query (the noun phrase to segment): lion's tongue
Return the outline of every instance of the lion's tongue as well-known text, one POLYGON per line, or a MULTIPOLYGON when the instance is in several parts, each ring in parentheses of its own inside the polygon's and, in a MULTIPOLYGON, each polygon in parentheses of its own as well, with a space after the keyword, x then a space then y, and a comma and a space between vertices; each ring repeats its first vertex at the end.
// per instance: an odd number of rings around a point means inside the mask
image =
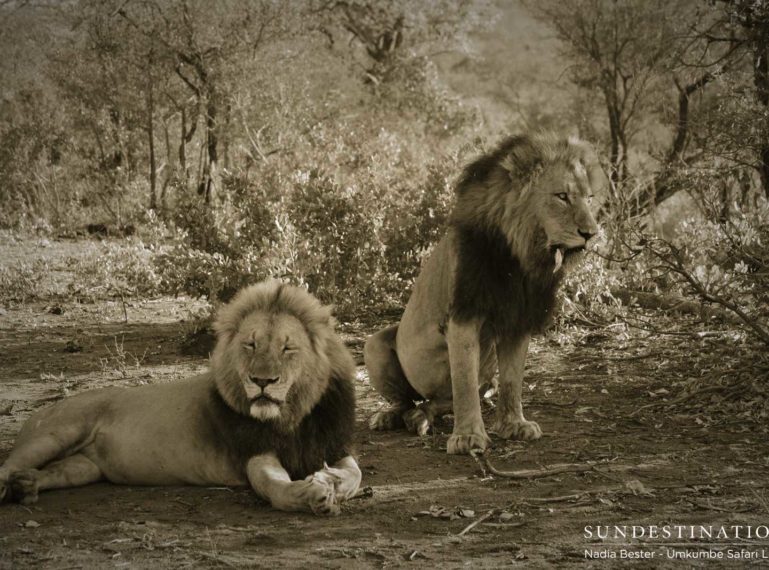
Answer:
POLYGON ((563 259, 564 256, 563 249, 559 247, 559 248, 556 249, 554 259, 555 257, 555 266, 553 272, 554 273, 555 273, 562 267, 563 259))

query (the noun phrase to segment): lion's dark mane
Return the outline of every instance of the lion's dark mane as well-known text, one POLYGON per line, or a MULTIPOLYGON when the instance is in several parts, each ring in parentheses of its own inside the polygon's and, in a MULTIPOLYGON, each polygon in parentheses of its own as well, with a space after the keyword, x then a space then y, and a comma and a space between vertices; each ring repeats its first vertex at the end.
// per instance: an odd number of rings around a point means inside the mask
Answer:
POLYGON ((354 389, 350 378, 333 377, 321 399, 301 422, 297 428, 289 433, 281 431, 273 421, 264 421, 246 416, 232 409, 224 400, 215 386, 211 387, 207 409, 209 416, 206 423, 210 428, 205 437, 210 438, 213 447, 225 450, 235 465, 239 466, 244 477, 247 462, 253 456, 273 451, 293 480, 303 478, 323 468, 324 462, 330 465, 349 455, 351 442, 354 433, 355 413, 354 389))
MULTIPOLYGON (((483 319, 488 332, 495 337, 514 338, 543 331, 551 323, 556 305, 556 295, 563 271, 553 275, 554 264, 544 245, 545 239, 543 231, 532 238, 542 242, 542 247, 533 248, 540 255, 535 264, 537 269, 526 271, 521 262, 513 253, 507 240, 500 229, 490 224, 468 223, 466 215, 452 217, 452 227, 456 237, 458 259, 450 312, 451 317, 460 321, 483 319)), ((456 187, 456 193, 459 199, 458 208, 462 208, 463 198, 474 192, 484 192, 494 179, 508 176, 501 166, 501 161, 518 147, 527 146, 530 140, 527 136, 514 136, 506 139, 492 152, 477 159, 466 167, 456 187)), ((526 178, 542 163, 543 157, 529 155, 523 163, 519 163, 519 175, 526 178)))
POLYGON ((540 332, 550 324, 554 313, 559 277, 545 271, 536 274, 526 273, 517 258, 513 256, 505 239, 499 232, 460 226, 455 226, 458 250, 458 262, 451 307, 451 317, 459 322, 480 318, 489 326, 494 337, 516 338, 523 335, 540 332))

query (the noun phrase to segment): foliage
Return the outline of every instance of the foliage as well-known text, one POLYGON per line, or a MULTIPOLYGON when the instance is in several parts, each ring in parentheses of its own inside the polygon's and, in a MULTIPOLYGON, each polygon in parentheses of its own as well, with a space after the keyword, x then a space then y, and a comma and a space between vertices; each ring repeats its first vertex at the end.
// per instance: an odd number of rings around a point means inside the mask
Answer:
POLYGON ((66 263, 75 274, 75 279, 70 285, 69 295, 79 298, 99 298, 119 296, 147 298, 155 296, 159 293, 161 284, 160 278, 154 268, 152 261, 155 255, 155 250, 137 239, 126 242, 107 242, 89 250, 86 255, 68 259, 66 263))
POLYGON ((675 236, 668 239, 637 229, 628 231, 619 251, 623 257, 624 281, 626 287, 639 290, 649 290, 664 294, 676 293, 712 307, 716 307, 733 321, 739 322, 750 332, 769 344, 769 203, 762 201, 755 207, 744 208, 736 201, 724 208, 722 193, 724 184, 717 171, 700 175, 697 196, 700 207, 699 213, 682 221, 675 236))
MULTIPOLYGON (((269 276, 286 278, 306 285, 326 302, 338 303, 340 311, 351 313, 403 302, 424 255, 443 233, 449 206, 451 170, 437 164, 429 169, 423 179, 404 186, 396 192, 388 192, 377 186, 367 191, 360 185, 342 186, 328 170, 316 169, 295 172, 284 180, 289 186, 284 192, 270 192, 241 178, 232 178, 228 181, 230 202, 214 209, 184 208, 175 221, 176 233, 173 244, 154 259, 165 290, 207 297, 212 300, 226 300, 243 285, 269 276)), ((375 183, 377 176, 362 175, 366 183, 375 183)))
POLYGON ((41 295, 42 286, 49 271, 48 264, 43 260, 36 260, 31 263, 21 262, 7 266, 0 266, 0 301, 4 303, 10 301, 25 302, 41 295))

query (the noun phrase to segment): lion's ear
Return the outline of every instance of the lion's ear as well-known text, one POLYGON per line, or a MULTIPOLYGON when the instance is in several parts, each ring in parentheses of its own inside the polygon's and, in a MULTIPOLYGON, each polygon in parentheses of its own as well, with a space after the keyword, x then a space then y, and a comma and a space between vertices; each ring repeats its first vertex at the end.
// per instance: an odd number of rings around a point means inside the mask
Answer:
POLYGON ((333 328, 337 325, 337 322, 333 315, 334 311, 334 305, 323 305, 319 314, 325 322, 325 324, 333 328))
POLYGON ((500 161, 500 165, 505 169, 512 180, 517 181, 526 181, 532 177, 541 167, 543 163, 543 154, 540 148, 529 137, 521 136, 511 140, 511 145, 508 151, 500 161))
POLYGON ((220 307, 212 323, 212 327, 219 341, 229 342, 235 334, 242 316, 233 302, 220 307))

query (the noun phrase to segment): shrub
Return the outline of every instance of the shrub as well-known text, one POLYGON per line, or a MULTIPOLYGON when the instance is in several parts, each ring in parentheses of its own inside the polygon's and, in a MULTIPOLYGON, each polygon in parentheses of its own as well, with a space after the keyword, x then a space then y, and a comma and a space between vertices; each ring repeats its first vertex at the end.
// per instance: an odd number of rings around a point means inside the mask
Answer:
POLYGON ((67 259, 66 263, 75 275, 74 282, 69 285, 70 295, 96 297, 111 297, 117 295, 146 298, 158 295, 161 291, 161 279, 152 263, 157 251, 138 240, 134 240, 127 242, 106 242, 90 250, 86 255, 67 259))
POLYGON ((21 262, 6 267, 0 265, 0 301, 5 302, 11 301, 24 302, 42 296, 42 286, 49 272, 48 262, 39 258, 31 263, 21 262))

